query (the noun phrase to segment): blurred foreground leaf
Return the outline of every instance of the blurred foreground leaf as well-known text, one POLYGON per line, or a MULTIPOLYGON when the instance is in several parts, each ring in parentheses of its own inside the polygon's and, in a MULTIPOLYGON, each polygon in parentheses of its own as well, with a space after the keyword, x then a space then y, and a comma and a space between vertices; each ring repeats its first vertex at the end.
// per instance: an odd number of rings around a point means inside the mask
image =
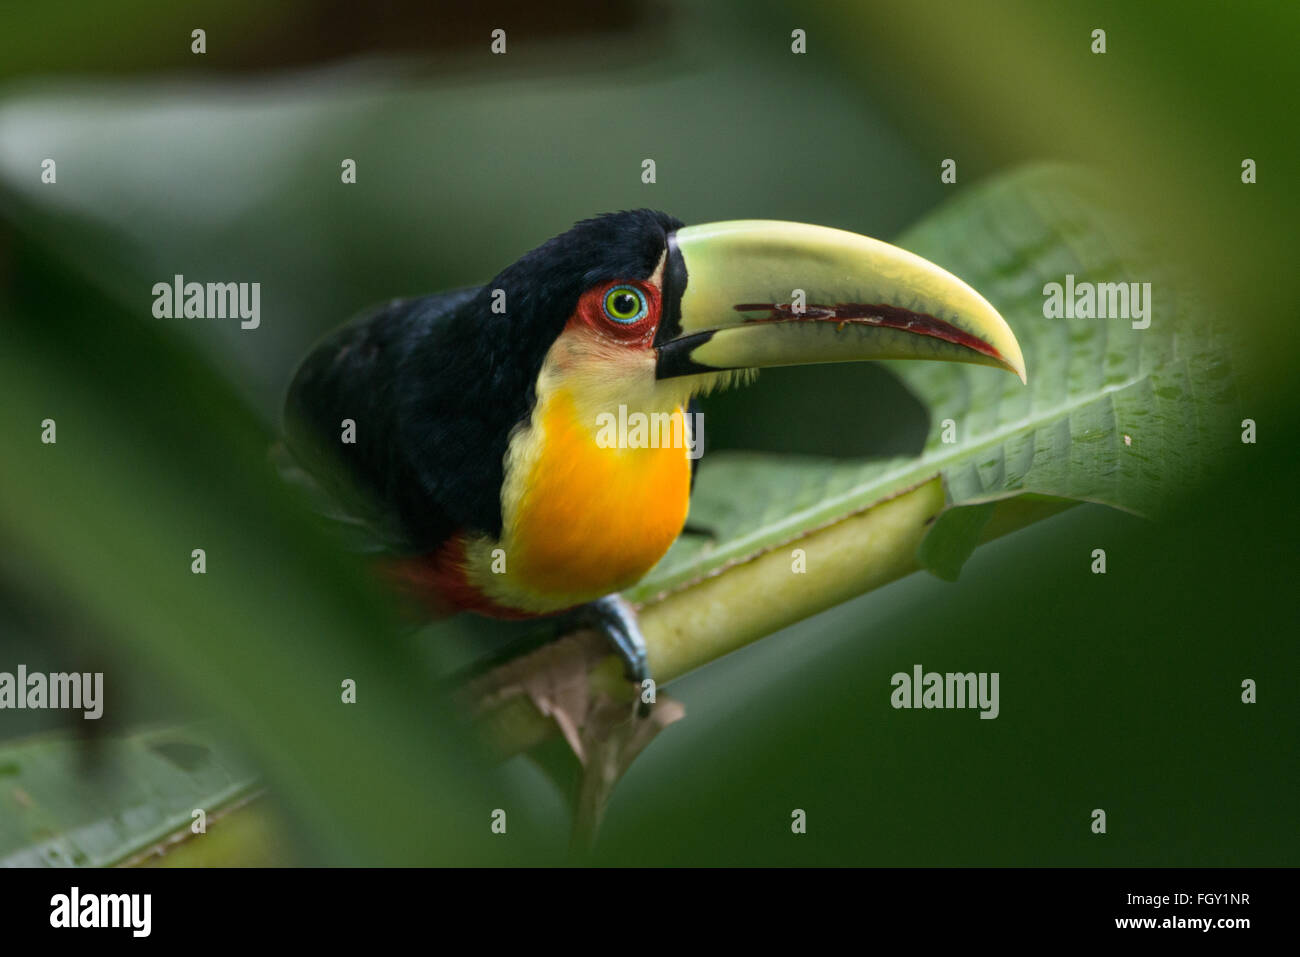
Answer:
MULTIPOLYGON (((105 727, 131 712, 127 698, 147 678, 185 705, 184 717, 207 718, 253 762, 276 797, 292 810, 286 830, 304 863, 403 864, 517 859, 530 853, 527 835, 508 847, 467 822, 483 818, 492 784, 414 645, 397 626, 392 608, 359 561, 332 548, 266 462, 270 437, 228 382, 160 325, 146 324, 58 265, 41 243, 14 229, 10 246, 11 294, 0 302, 0 377, 7 389, 0 417, 7 458, 0 473, 0 547, 45 581, 60 604, 78 611, 75 621, 90 643, 114 650, 104 667, 105 727), (41 442, 42 422, 57 421, 57 443, 41 442), (193 573, 193 549, 206 550, 206 573, 193 573), (343 703, 344 682, 355 682, 356 704, 343 703)), ((88 776, 74 794, 98 815, 106 794, 88 776)), ((85 227, 70 235, 90 254, 113 238, 85 227)), ((61 649, 59 671, 84 671, 88 658, 61 649)), ((156 810, 160 827, 171 811, 161 804, 156 810)))
POLYGON ((100 742, 92 752, 87 742, 49 734, 0 746, 0 866, 103 866, 119 863, 178 832, 189 832, 195 809, 202 809, 209 818, 247 795, 254 785, 255 770, 242 755, 200 727, 144 731, 100 742), (87 790, 93 790, 94 800, 87 800, 87 790))

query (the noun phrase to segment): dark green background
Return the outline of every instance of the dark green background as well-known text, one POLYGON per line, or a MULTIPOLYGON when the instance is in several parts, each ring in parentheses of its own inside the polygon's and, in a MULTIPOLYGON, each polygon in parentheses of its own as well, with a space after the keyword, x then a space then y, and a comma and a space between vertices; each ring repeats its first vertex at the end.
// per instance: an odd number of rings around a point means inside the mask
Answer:
MULTIPOLYGON (((1242 448, 1160 524, 1086 505, 976 552, 956 585, 918 575, 758 643, 672 685, 689 712, 643 755, 613 797, 600 858, 619 863, 1084 864, 1297 864, 1295 404, 1295 7, 1282 4, 817 4, 499 4, 484 12, 410 2, 379 11, 327 3, 173 5, 139 1, 10 10, 0 43, 0 300, 4 500, 0 509, 0 667, 106 670, 112 707, 94 731, 113 734, 147 722, 215 715, 246 747, 272 781, 275 821, 295 840, 293 861, 535 863, 561 859, 568 825, 560 796, 523 758, 493 770, 462 742, 436 704, 435 677, 477 645, 466 634, 403 636, 348 559, 332 553, 264 466, 282 391, 296 362, 316 337, 371 302, 483 280, 528 248, 594 212, 651 204, 691 222, 748 217, 801 219, 889 238, 968 183, 1027 162, 1061 158, 1096 168, 1137 221, 1163 232, 1168 256, 1211 281, 1236 339, 1241 408, 1259 423, 1259 444, 1242 448), (179 272, 197 280, 261 281, 263 328, 152 319, 150 286, 179 272), (889 676, 918 662, 928 669, 1000 672, 1002 715, 892 710, 889 676), (361 715, 336 706, 338 673, 361 676, 361 715), (194 592, 187 550, 210 542, 207 592, 194 592), (58 460, 36 441, 45 414, 59 419, 58 460), (506 57, 488 55, 488 31, 501 25, 510 35, 506 57), (509 836, 488 834, 489 810, 510 811, 509 836), (208 29, 208 55, 189 54, 193 27, 208 29), (358 184, 339 184, 341 158, 358 160, 358 184), (943 158, 958 159, 958 185, 938 182, 943 158), (790 834, 790 809, 808 811, 808 835, 790 834), (43 157, 57 158, 58 185, 38 181, 43 157), (1244 156, 1259 162, 1258 185, 1239 182, 1244 156), (789 53, 793 28, 808 30, 808 55, 789 53), (1108 550, 1108 575, 1088 572, 1095 547, 1108 550), (1093 27, 1109 34, 1104 57, 1088 52, 1093 27), (1259 682, 1259 704, 1239 702, 1245 677, 1259 682), (640 183, 642 158, 657 160, 658 183, 640 183), (1106 836, 1088 830, 1095 807, 1108 811, 1106 836)), ((779 370, 705 405, 710 446, 856 456, 914 450, 927 429, 925 408, 880 367, 779 370)), ((0 739, 60 726, 60 715, 3 712, 0 739)), ((89 815, 105 789, 92 777, 82 795, 89 815)))

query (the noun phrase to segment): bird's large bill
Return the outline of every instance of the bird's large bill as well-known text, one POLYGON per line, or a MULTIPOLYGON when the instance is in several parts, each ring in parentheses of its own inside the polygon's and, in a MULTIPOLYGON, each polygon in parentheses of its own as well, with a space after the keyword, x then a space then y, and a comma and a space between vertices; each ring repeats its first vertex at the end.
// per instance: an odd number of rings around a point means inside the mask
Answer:
POLYGON ((877 359, 930 359, 976 363, 1008 369, 1025 381, 1024 361, 1015 335, 994 307, 966 283, 927 260, 890 244, 842 230, 781 221, 741 220, 683 227, 670 236, 664 283, 666 304, 680 298, 677 310, 669 305, 655 342, 659 379, 724 370, 877 359))

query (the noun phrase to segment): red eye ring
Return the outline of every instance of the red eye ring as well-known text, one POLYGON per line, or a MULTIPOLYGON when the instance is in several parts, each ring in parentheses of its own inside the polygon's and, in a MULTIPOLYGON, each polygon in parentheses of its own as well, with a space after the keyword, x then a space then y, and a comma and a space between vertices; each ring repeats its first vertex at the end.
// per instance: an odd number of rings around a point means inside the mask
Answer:
POLYGON ((575 318, 609 338, 625 343, 647 342, 652 339, 659 320, 660 308, 659 290, 651 284, 637 280, 612 280, 591 288, 581 296, 575 318))

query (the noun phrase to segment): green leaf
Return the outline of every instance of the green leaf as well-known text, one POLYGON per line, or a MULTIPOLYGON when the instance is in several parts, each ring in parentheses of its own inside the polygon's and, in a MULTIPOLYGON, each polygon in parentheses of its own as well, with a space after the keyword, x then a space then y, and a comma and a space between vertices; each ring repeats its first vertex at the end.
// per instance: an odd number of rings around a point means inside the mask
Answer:
MULTIPOLYGON (((1201 479, 1239 428, 1225 343, 1187 278, 1170 273, 1155 250, 1111 203, 1104 188, 1079 170, 1045 165, 1006 175, 960 196, 897 240, 898 244, 938 263, 975 287, 1003 313, 1021 343, 1028 369, 1028 386, 990 368, 946 363, 906 362, 890 366, 931 411, 930 434, 921 456, 864 462, 732 454, 704 460, 692 505, 691 522, 715 530, 715 538, 684 537, 630 596, 638 601, 685 586, 717 570, 866 509, 941 474, 948 504, 918 549, 917 560, 940 577, 955 578, 995 512, 994 504, 1027 494, 1071 502, 1094 501, 1148 516, 1201 479), (1138 329, 1128 319, 1045 318, 1044 284, 1064 283, 1068 273, 1079 283, 1150 283, 1151 325, 1138 329), (956 441, 944 442, 944 423, 950 422, 956 441)), ((846 395, 839 416, 888 414, 888 410, 858 409, 846 395)))
POLYGON ((0 866, 104 866, 121 862, 178 832, 187 832, 193 821, 193 811, 200 808, 209 816, 247 795, 254 786, 255 771, 239 753, 200 727, 156 729, 100 741, 92 752, 88 742, 53 734, 7 743, 0 750, 0 866), (95 801, 84 800, 86 788, 94 788, 95 801))

